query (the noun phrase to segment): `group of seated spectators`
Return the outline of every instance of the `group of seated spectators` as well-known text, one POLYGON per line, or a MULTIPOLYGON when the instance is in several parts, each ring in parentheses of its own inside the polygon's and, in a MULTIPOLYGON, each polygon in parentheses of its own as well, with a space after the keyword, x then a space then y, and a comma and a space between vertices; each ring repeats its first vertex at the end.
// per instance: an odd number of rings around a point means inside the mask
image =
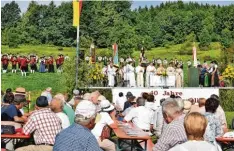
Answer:
MULTIPOLYGON (((103 137, 103 132, 107 126, 113 129, 118 128, 118 121, 131 122, 136 126, 144 131, 157 136, 157 142, 154 147, 154 151, 164 151, 173 150, 171 151, 187 150, 191 151, 195 150, 208 151, 217 151, 219 146, 215 140, 216 137, 221 136, 227 131, 227 126, 225 114, 222 108, 219 104, 219 100, 218 96, 214 95, 207 99, 201 98, 197 103, 192 99, 184 100, 179 97, 173 95, 169 98, 160 100, 161 106, 156 106, 155 100, 153 94, 143 93, 141 97, 136 97, 129 91, 125 97, 122 92, 114 105, 97 91, 80 95, 78 90, 73 91, 74 95, 70 101, 66 95, 59 93, 52 97, 52 89, 48 88, 36 99, 34 110, 28 113, 24 113, 21 109, 28 104, 25 97, 26 93, 25 88, 17 88, 15 94, 8 89, 6 94, 2 98, 2 109, 1 116, 2 122, 9 125, 13 122, 19 122, 23 124, 22 132, 27 135, 33 134, 34 140, 34 144, 17 148, 16 151, 65 151, 63 150, 72 151, 76 150, 89 151, 100 151, 98 150, 112 151, 116 151, 116 146, 112 139, 103 137)), ((2 140, 1 144, 7 148, 12 146, 12 142, 2 140)))

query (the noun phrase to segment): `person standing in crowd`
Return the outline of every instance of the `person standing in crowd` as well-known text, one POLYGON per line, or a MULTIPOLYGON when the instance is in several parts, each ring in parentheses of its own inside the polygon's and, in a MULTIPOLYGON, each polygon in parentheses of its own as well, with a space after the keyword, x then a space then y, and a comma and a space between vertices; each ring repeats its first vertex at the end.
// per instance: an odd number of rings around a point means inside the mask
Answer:
POLYGON ((30 56, 30 63, 31 73, 34 73, 36 69, 36 58, 35 60, 34 56, 30 56))
POLYGON ((169 66, 166 70, 168 75, 170 76, 174 76, 175 74, 175 70, 172 66, 172 63, 169 63, 169 66))
POLYGON ((75 115, 74 111, 70 105, 68 105, 68 104, 65 100, 65 98, 63 94, 59 93, 55 95, 53 99, 62 100, 63 102, 63 111, 68 117, 71 125, 72 124, 74 123, 75 115))
POLYGON ((48 70, 48 72, 54 72, 54 64, 53 63, 54 61, 52 56, 50 56, 48 62, 48 67, 49 65, 48 70))
POLYGON ((205 107, 206 113, 204 114, 206 118, 208 121, 208 125, 206 129, 205 135, 204 136, 206 141, 207 141, 213 144, 216 144, 216 142, 215 138, 223 135, 223 130, 221 124, 221 123, 215 114, 216 111, 219 105, 219 101, 217 99, 213 98, 209 98, 206 100, 205 107))
POLYGON ((18 61, 17 60, 16 56, 14 56, 11 58, 12 68, 12 73, 14 73, 15 72, 16 74, 16 66, 18 61))
POLYGON ((20 71, 21 69, 21 60, 22 56, 21 55, 17 55, 18 68, 20 71))
POLYGON ((8 65, 9 59, 8 61, 7 55, 3 55, 1 59, 3 71, 3 73, 6 73, 7 71, 8 65))
POLYGON ((23 56, 23 58, 21 58, 20 63, 20 67, 22 76, 25 76, 26 78, 27 66, 27 60, 26 56, 23 56))
POLYGON ((183 71, 180 67, 180 65, 177 65, 177 67, 175 71, 176 79, 176 87, 179 88, 183 87, 183 71))
POLYGON ((129 64, 127 66, 127 80, 130 82, 128 83, 129 85, 127 86, 131 87, 135 87, 136 85, 136 83, 134 71, 134 67, 132 65, 133 62, 131 61, 129 61, 129 64))
POLYGON ((167 59, 166 57, 163 61, 163 66, 166 67, 167 67, 168 63, 167 59))
POLYGON ((45 71, 45 58, 43 57, 41 57, 39 63, 40 61, 39 72, 44 73, 45 71))
POLYGON ((204 136, 203 138, 207 125, 207 121, 205 117, 201 114, 197 112, 196 112, 188 114, 185 118, 184 123, 184 125, 185 129, 188 140, 188 141, 182 144, 177 145, 168 151, 199 151, 217 151, 217 150, 214 145, 211 144, 205 141, 204 140, 204 136), (194 122, 195 121, 197 122, 194 122))
POLYGON ((213 66, 213 70, 211 74, 211 86, 214 87, 219 87, 219 81, 218 70, 218 66, 216 61, 213 61, 214 65, 213 66))
POLYGON ((62 100, 58 98, 53 98, 50 104, 50 107, 53 112, 56 113, 56 114, 60 119, 62 123, 62 129, 64 129, 70 126, 70 122, 67 115, 64 113, 63 112, 64 103, 63 100, 62 100))
POLYGON ((150 93, 145 101, 145 107, 153 111, 153 114, 155 112, 158 107, 156 106, 155 101, 154 95, 151 94, 150 93))
POLYGON ((137 67, 135 69, 137 76, 137 87, 144 87, 144 69, 145 71, 144 67, 141 67, 143 66, 139 63, 137 67))
POLYGON ((187 137, 185 132, 184 123, 184 116, 180 106, 178 104, 176 100, 167 99, 167 100, 162 103, 162 110, 164 119, 168 125, 164 128, 160 138, 159 139, 155 145, 153 149, 153 151, 167 151, 176 145, 187 141, 187 137))
POLYGON ((75 122, 69 127, 65 129, 58 134, 55 139, 55 143, 53 149, 53 151, 74 151, 80 149, 78 150, 85 151, 102 151, 99 146, 97 140, 90 130, 91 129, 95 126, 96 110, 96 106, 91 102, 87 100, 84 100, 80 102, 76 108, 75 115, 75 122))
POLYGON ((154 67, 153 63, 149 63, 151 64, 148 66, 147 65, 146 72, 146 83, 145 81, 146 85, 145 83, 146 87, 151 87, 149 86, 153 85, 155 73, 156 72, 156 68, 154 67))
POLYGON ((57 71, 58 71, 61 64, 60 61, 61 61, 60 56, 59 54, 58 56, 55 60, 56 64, 56 67, 57 71))
POLYGON ((153 112, 149 109, 145 107, 145 101, 142 97, 138 97, 136 101, 137 103, 137 107, 132 109, 124 118, 123 122, 128 122, 132 121, 134 125, 146 132, 150 132, 152 130, 153 126, 153 112))
POLYGON ((108 69, 106 65, 104 65, 104 67, 102 69, 102 74, 104 75, 103 82, 103 87, 106 87, 108 82, 108 76, 107 69, 108 69))
POLYGON ((64 60, 64 55, 62 53, 60 56, 60 65, 62 66, 64 62, 65 58, 64 60))
POLYGON ((34 140, 36 145, 31 145, 23 147, 16 149, 16 151, 33 151, 31 150, 38 151, 49 151, 53 150, 53 147, 55 140, 56 135, 61 131, 62 125, 61 121, 57 115, 53 112, 50 110, 47 98, 45 96, 41 96, 37 98, 35 108, 36 109, 31 115, 26 123, 23 127, 23 133, 27 135, 34 133, 34 140))
POLYGON ((107 68, 108 80, 108 85, 109 87, 113 87, 115 84, 115 78, 116 74, 115 70, 113 66, 113 64, 111 61, 107 68))
POLYGON ((91 130, 92 133, 96 138, 100 147, 106 151, 115 151, 115 144, 107 138, 102 138, 102 135, 101 135, 104 129, 104 127, 108 125, 108 126, 112 128, 112 129, 117 128, 117 124, 116 117, 115 118, 116 113, 114 109, 114 106, 110 104, 111 103, 107 100, 102 100, 100 103, 101 111, 99 112, 100 116, 100 120, 97 122, 96 123, 95 127, 91 130))

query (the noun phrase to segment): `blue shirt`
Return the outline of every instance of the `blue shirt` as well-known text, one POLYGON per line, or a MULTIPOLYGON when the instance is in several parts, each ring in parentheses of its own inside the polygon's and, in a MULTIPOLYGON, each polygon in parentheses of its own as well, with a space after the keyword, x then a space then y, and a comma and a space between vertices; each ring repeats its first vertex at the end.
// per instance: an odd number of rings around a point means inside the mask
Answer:
POLYGON ((55 143, 53 149, 53 151, 101 151, 96 139, 89 129, 86 128, 78 124, 75 123, 63 130, 58 134, 57 135, 55 139, 55 143))
POLYGON ((12 104, 8 106, 5 110, 5 112, 4 110, 1 114, 1 120, 4 121, 14 121, 14 117, 16 116, 21 117, 22 115, 22 114, 19 109, 17 109, 15 105, 12 104))

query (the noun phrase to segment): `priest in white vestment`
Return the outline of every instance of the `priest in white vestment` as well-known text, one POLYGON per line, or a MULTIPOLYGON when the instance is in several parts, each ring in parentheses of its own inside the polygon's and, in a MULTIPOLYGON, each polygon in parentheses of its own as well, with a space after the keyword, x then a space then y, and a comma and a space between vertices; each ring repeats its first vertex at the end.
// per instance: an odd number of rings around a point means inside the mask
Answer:
POLYGON ((108 85, 109 87, 113 87, 115 83, 115 76, 116 74, 114 66, 113 68, 113 63, 110 63, 108 66, 107 70, 108 80, 108 85))
POLYGON ((146 72, 146 87, 154 86, 154 77, 156 72, 156 68, 154 67, 153 63, 149 63, 151 64, 148 66, 147 65, 146 72))
POLYGON ((129 82, 129 86, 131 87, 135 87, 136 85, 135 75, 134 68, 132 65, 132 64, 131 60, 127 66, 127 79, 129 82))
POLYGON ((137 87, 144 87, 144 75, 143 77, 144 73, 144 69, 145 71, 144 67, 140 66, 142 65, 140 64, 134 69, 136 70, 137 78, 137 87))

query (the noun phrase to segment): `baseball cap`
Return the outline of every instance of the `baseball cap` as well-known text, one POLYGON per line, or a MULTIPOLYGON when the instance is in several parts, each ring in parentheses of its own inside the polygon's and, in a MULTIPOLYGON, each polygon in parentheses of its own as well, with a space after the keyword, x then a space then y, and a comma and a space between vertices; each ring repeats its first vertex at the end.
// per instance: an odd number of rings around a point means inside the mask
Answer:
POLYGON ((80 102, 77 106, 75 111, 75 115, 80 114, 78 115, 83 115, 84 117, 89 118, 95 115, 96 113, 96 107, 92 102, 87 100, 84 100, 80 102))

